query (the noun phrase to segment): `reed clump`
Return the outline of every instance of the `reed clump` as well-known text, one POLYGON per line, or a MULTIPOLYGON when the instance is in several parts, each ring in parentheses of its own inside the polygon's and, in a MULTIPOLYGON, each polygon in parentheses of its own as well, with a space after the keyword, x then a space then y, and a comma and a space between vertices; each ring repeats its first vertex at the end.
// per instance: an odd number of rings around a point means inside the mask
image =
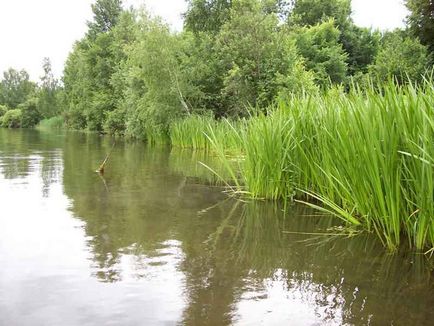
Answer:
POLYGON ((65 122, 63 116, 55 116, 50 118, 42 120, 39 123, 36 127, 38 129, 40 129, 45 130, 45 129, 49 130, 53 130, 58 129, 56 130, 65 129, 65 122))
POLYGON ((426 81, 422 86, 397 86, 392 82, 380 89, 354 90, 349 93, 334 89, 323 95, 296 97, 279 102, 265 114, 260 114, 244 122, 242 128, 230 121, 197 120, 184 121, 172 128, 172 142, 177 145, 177 139, 183 139, 189 132, 178 132, 183 128, 190 128, 198 141, 184 140, 182 144, 194 144, 193 147, 210 149, 216 153, 230 179, 233 190, 257 198, 288 201, 294 199, 334 215, 352 226, 360 227, 377 234, 387 248, 394 251, 404 240, 416 249, 434 248, 434 88, 431 82, 426 81), (237 154, 227 155, 230 146, 237 154))
POLYGON ((180 148, 187 148, 195 150, 209 150, 213 148, 210 141, 209 135, 212 133, 216 139, 219 139, 219 145, 223 146, 226 152, 240 152, 242 145, 240 141, 239 133, 247 127, 248 122, 246 119, 230 120, 225 119, 217 120, 209 116, 191 115, 183 119, 177 120, 171 123, 170 130, 170 142, 172 146, 180 148))

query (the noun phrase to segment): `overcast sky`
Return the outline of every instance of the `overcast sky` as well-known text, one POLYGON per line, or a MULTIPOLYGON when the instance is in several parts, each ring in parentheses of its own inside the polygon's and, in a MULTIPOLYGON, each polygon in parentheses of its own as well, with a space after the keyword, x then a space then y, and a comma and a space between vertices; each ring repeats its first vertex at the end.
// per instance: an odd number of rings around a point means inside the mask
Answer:
MULTIPOLYGON (((95 0, 0 0, 0 73, 10 67, 27 70, 33 80, 38 80, 42 73, 42 61, 44 57, 49 57, 52 62, 55 74, 60 77, 64 62, 74 42, 82 37, 86 30, 86 22, 92 18, 90 5, 95 0)), ((383 29, 391 29, 403 26, 403 21, 406 15, 406 11, 402 0, 353 0, 353 18, 357 25, 383 29)), ((185 11, 186 5, 185 0, 123 0, 128 5, 139 6, 143 4, 153 13, 161 16, 177 30, 182 29, 182 22, 181 13, 185 11)))

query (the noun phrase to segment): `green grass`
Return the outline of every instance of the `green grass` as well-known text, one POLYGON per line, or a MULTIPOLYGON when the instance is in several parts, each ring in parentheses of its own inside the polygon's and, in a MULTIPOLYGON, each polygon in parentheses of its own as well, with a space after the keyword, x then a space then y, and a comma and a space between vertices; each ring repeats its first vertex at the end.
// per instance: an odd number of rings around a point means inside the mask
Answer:
POLYGON ((206 134, 208 127, 215 124, 215 120, 211 117, 195 115, 193 115, 183 119, 177 120, 171 124, 170 131, 170 138, 172 146, 181 148, 202 149, 209 149, 209 143, 206 134))
POLYGON ((247 125, 247 120, 242 119, 234 121, 231 121, 224 119, 218 121, 211 117, 196 115, 192 115, 182 119, 178 120, 172 123, 170 129, 170 141, 173 147, 186 148, 197 150, 208 150, 212 148, 209 135, 212 133, 215 137, 219 139, 219 143, 224 147, 226 152, 239 152, 241 148, 241 144, 239 134, 240 131, 245 129, 247 125))
POLYGON ((177 133, 171 134, 173 143, 178 139, 184 139, 183 146, 212 149, 221 161, 226 177, 230 179, 234 191, 258 198, 288 201, 294 198, 320 210, 326 211, 343 220, 350 226, 359 227, 371 232, 375 232, 387 248, 394 251, 404 241, 416 249, 434 248, 434 181, 433 177, 434 159, 434 91, 432 83, 427 82, 417 88, 413 86, 398 87, 390 83, 381 90, 355 91, 347 94, 335 89, 321 96, 294 98, 288 101, 279 103, 270 112, 252 118, 241 127, 230 121, 214 122, 209 119, 196 118, 181 122, 175 128, 177 133), (185 134, 194 135, 195 140, 185 140, 185 134), (186 131, 180 132, 182 126, 186 131))
POLYGON ((152 146, 162 146, 170 144, 170 140, 167 134, 167 133, 156 127, 154 128, 147 128, 145 131, 145 139, 147 143, 148 144, 152 146))
POLYGON ((49 130, 57 129, 61 129, 65 128, 65 122, 63 117, 61 116, 56 116, 54 117, 40 121, 36 128, 41 129, 51 129, 49 130))

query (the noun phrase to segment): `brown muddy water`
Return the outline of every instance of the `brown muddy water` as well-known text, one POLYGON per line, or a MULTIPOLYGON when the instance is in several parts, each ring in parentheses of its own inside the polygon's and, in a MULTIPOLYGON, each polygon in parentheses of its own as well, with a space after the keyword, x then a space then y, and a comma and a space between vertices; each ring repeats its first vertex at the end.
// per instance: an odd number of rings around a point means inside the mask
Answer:
POLYGON ((211 174, 196 162, 203 161, 218 168, 212 157, 204 154, 163 148, 150 148, 141 143, 118 141, 102 178, 94 172, 111 147, 112 139, 94 135, 0 129, 0 325, 234 325, 434 325, 434 298, 433 263, 422 255, 408 253, 388 254, 374 238, 365 235, 351 238, 315 236, 303 233, 325 232, 339 223, 326 216, 321 216, 303 206, 294 205, 283 210, 279 205, 262 202, 245 202, 228 198, 214 182, 211 174))

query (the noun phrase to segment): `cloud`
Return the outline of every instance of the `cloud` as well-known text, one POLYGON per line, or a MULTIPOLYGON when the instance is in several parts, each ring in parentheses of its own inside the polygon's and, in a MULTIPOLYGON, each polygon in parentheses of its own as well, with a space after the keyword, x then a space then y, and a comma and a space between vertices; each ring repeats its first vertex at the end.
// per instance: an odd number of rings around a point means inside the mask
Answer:
POLYGON ((408 12, 404 5, 402 0, 352 0, 353 18, 355 23, 360 26, 371 27, 382 30, 389 30, 404 26, 404 20, 408 13, 408 12))

